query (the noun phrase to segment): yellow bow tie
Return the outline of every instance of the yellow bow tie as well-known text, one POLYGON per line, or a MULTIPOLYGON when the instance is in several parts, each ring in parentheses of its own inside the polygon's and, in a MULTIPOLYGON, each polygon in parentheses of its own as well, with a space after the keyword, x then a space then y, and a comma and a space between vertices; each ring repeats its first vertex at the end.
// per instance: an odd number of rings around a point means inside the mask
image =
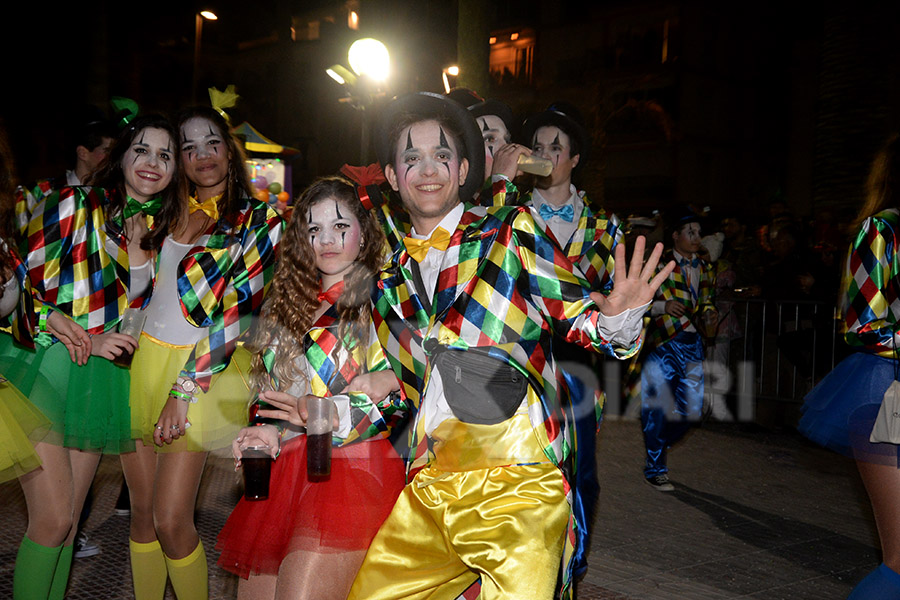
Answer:
POLYGON ((218 215, 217 202, 222 196, 221 194, 207 199, 201 203, 193 197, 189 197, 189 213, 193 213, 199 210, 201 210, 214 220, 218 220, 218 215))
POLYGON ((450 233, 441 227, 437 227, 428 239, 419 239, 408 236, 403 240, 408 253, 413 259, 420 263, 424 260, 429 248, 434 248, 441 251, 445 251, 448 248, 450 240, 450 233))

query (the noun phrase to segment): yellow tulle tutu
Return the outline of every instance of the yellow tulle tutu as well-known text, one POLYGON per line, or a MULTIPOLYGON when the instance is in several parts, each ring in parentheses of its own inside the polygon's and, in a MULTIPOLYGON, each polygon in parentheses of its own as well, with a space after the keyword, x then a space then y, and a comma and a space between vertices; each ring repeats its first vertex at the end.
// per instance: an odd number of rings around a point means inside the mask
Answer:
MULTIPOLYGON (((239 430, 248 423, 248 402, 250 396, 248 374, 252 355, 240 345, 234 353, 227 369, 213 376, 209 393, 198 392, 198 401, 189 406, 187 418, 191 425, 179 440, 156 448, 157 452, 189 451, 209 451, 229 446, 239 430)), ((144 333, 132 362, 130 392, 132 434, 135 439, 141 439, 145 445, 154 447, 153 436, 156 423, 168 397, 168 393, 191 353, 193 346, 176 346, 160 341, 144 333)))
POLYGON ((38 409, 32 404, 9 382, 2 382, 0 386, 0 483, 19 477, 40 466, 40 460, 35 452, 33 444, 42 439, 49 429, 50 423, 38 409))

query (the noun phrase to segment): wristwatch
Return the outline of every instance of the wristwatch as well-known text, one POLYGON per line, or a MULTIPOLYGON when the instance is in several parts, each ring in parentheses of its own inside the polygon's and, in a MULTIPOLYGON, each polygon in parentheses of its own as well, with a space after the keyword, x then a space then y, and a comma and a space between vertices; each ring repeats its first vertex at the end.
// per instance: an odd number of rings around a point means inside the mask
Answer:
POLYGON ((187 377, 179 376, 176 381, 175 385, 181 389, 186 394, 190 395, 190 403, 196 403, 197 399, 195 393, 197 389, 197 383, 192 379, 187 377))

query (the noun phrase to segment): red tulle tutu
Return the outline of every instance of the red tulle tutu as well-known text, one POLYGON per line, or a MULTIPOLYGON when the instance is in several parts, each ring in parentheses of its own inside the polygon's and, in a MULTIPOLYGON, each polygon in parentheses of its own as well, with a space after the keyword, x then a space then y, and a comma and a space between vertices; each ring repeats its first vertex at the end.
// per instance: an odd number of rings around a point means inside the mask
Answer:
POLYGON ((258 501, 240 500, 219 535, 216 547, 221 553, 218 563, 223 568, 244 578, 261 573, 276 574, 284 557, 294 551, 337 552, 366 549, 389 513, 405 483, 404 464, 387 440, 379 439, 333 449, 330 479, 319 482, 310 482, 306 475, 307 436, 299 436, 286 442, 279 457, 272 465, 269 499, 258 501))

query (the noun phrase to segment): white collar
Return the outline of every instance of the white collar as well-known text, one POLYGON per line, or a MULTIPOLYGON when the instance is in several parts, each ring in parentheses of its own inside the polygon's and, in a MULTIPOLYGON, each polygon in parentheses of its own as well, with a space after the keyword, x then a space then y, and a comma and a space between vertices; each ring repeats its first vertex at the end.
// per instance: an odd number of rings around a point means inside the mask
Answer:
POLYGON ((435 228, 430 231, 425 235, 419 234, 413 226, 410 232, 411 237, 418 239, 426 239, 430 237, 433 232, 437 227, 441 227, 447 231, 452 235, 460 221, 464 211, 464 206, 462 202, 459 202, 450 212, 445 215, 435 228))

